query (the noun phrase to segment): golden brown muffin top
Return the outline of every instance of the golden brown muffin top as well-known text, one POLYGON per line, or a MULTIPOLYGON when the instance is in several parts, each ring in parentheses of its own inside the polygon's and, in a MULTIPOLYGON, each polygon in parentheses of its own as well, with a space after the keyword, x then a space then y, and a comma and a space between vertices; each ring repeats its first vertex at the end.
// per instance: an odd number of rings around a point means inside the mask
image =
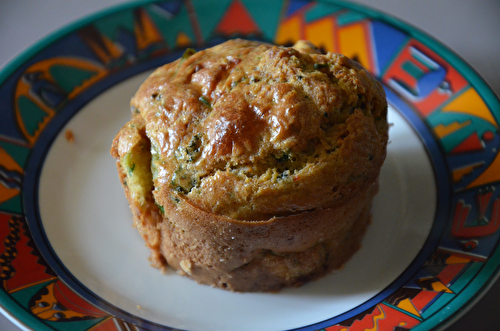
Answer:
POLYGON ((206 211, 239 219, 256 220, 334 205, 375 181, 385 157, 387 138, 387 105, 384 92, 380 84, 360 65, 340 54, 321 54, 310 44, 302 42, 292 48, 280 47, 253 41, 235 39, 202 51, 187 50, 181 58, 158 69, 146 80, 132 100, 132 107, 146 122, 146 133, 151 142, 152 166, 155 199, 161 204, 162 199, 182 199, 206 211))

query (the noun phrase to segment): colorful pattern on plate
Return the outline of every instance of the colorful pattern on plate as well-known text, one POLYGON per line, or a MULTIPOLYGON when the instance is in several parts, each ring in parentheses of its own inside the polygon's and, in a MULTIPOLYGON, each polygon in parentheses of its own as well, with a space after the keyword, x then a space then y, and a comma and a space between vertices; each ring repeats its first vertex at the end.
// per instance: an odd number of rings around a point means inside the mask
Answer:
POLYGON ((3 101, 0 126, 0 239, 4 244, 0 247, 1 283, 0 300, 4 306, 27 325, 36 329, 43 327, 58 330, 142 330, 88 303, 64 284, 45 261, 33 241, 23 211, 23 181, 25 164, 38 138, 50 122, 87 89, 110 77, 135 67, 145 71, 141 64, 156 58, 158 65, 166 54, 177 54, 187 47, 205 47, 233 37, 260 39, 282 44, 290 44, 299 39, 309 39, 324 50, 342 53, 358 61, 382 81, 388 90, 412 109, 432 133, 446 161, 448 178, 441 179, 451 184, 451 209, 445 210, 446 228, 433 252, 412 279, 380 302, 353 317, 332 325, 328 322, 304 328, 333 331, 376 330, 417 330, 436 326, 440 320, 448 318, 481 289, 500 264, 500 250, 497 243, 500 233, 500 167, 499 102, 472 70, 449 51, 425 35, 377 12, 342 2, 330 1, 314 2, 299 0, 279 1, 229 0, 218 1, 216 7, 205 1, 179 0, 130 5, 69 29, 52 42, 45 43, 5 69, 1 78, 0 97, 3 101), (260 11, 265 2, 266 11, 260 11))

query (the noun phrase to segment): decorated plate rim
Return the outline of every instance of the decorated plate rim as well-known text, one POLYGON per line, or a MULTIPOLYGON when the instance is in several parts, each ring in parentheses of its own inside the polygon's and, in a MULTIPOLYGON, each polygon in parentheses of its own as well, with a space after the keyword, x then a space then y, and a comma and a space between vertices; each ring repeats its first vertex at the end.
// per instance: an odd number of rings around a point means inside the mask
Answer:
MULTIPOLYGON (((485 81, 467 63, 439 41, 409 24, 380 11, 364 6, 343 1, 325 0, 316 3, 337 4, 347 9, 367 13, 368 19, 381 21, 390 25, 405 33, 410 37, 428 47, 454 68, 480 96, 493 114, 494 119, 498 122, 499 99, 485 81)), ((90 15, 73 23, 67 25, 37 42, 21 53, 0 70, 0 84, 4 84, 6 80, 41 51, 47 48, 60 39, 97 20, 125 10, 138 8, 150 4, 158 3, 163 1, 138 1, 117 5, 90 15)), ((441 325, 443 318, 449 323, 462 314, 473 305, 468 300, 474 298, 478 300, 487 290, 498 276, 500 253, 497 243, 494 247, 496 251, 489 256, 481 270, 479 283, 473 288, 469 285, 460 294, 461 300, 455 300, 447 307, 451 308, 445 313, 436 314, 415 327, 414 331, 426 327, 433 328, 441 325)), ((3 308, 10 306, 16 309, 5 309, 9 316, 22 323, 25 314, 24 320, 32 319, 32 315, 20 308, 17 312, 18 303, 12 300, 9 295, 2 291, 1 295, 3 308)))

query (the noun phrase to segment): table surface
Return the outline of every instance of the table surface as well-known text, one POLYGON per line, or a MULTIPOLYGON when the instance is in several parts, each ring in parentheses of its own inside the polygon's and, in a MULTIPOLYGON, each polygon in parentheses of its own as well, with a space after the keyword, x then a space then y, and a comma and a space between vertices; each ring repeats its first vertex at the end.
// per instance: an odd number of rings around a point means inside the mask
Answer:
MULTIPOLYGON (((467 0, 412 1, 408 0, 357 0, 352 2, 361 3, 392 15, 426 32, 453 50, 474 68, 485 80, 498 95, 500 94, 500 39, 498 34, 500 30, 500 1, 494 0, 471 1, 467 0)), ((5 65, 20 52, 48 34, 74 21, 87 15, 122 2, 118 0, 68 0, 64 1, 60 0, 1 0, 0 5, 0 67, 5 65)), ((496 281, 485 295, 465 314, 446 329, 455 331, 476 330, 500 330, 500 316, 497 312, 500 308, 500 281, 496 281)), ((17 331, 21 329, 0 313, 0 331, 17 331)))

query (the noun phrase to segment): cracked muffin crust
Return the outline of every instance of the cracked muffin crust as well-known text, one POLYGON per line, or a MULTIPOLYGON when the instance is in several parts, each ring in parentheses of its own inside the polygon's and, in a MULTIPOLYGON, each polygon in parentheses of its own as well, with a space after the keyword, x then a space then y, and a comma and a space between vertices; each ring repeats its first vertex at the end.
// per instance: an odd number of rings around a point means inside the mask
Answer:
POLYGON ((132 100, 132 119, 120 131, 113 141, 111 153, 117 160, 117 168, 134 216, 134 223, 152 251, 152 261, 158 267, 169 265, 198 282, 237 291, 273 291, 285 286, 294 286, 339 267, 356 251, 370 217, 371 201, 377 190, 379 172, 385 158, 388 134, 386 98, 382 86, 357 63, 340 54, 322 54, 308 42, 299 42, 293 47, 280 47, 253 41, 235 39, 199 52, 188 49, 180 59, 157 69, 142 85, 132 100))

